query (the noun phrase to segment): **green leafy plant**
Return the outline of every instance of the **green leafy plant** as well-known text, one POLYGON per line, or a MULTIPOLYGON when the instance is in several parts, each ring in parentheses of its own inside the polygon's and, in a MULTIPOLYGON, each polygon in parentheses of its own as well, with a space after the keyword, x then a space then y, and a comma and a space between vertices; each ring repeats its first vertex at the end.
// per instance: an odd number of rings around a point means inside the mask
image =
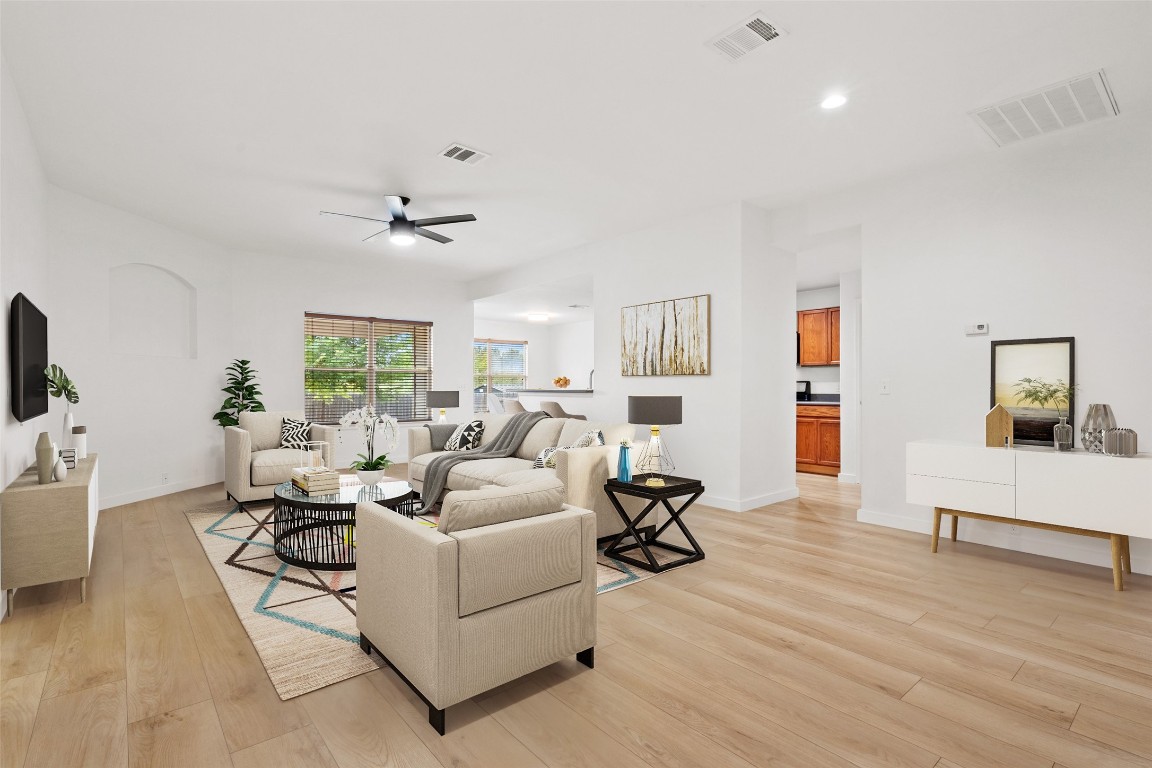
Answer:
POLYGON ((374 471, 385 470, 394 463, 385 455, 380 455, 373 459, 364 454, 357 454, 358 460, 351 463, 351 469, 361 471, 374 471))
POLYGON ((1022 402, 1032 404, 1039 408, 1045 408, 1050 402, 1057 411, 1059 418, 1065 415, 1062 409, 1067 407, 1075 393, 1076 385, 1067 384, 1061 379, 1057 379, 1054 383, 1026 377, 1016 382, 1016 389, 1015 393, 1022 402))
POLYGON ((56 398, 63 397, 70 404, 76 404, 79 400, 78 392, 75 383, 70 379, 59 365, 51 364, 45 370, 49 394, 56 398))
POLYGON ((250 361, 238 359, 226 368, 228 385, 221 390, 228 395, 213 418, 222 427, 239 425, 238 415, 242 412, 262 412, 266 410, 258 398, 262 393, 256 386, 256 372, 251 366, 250 361))

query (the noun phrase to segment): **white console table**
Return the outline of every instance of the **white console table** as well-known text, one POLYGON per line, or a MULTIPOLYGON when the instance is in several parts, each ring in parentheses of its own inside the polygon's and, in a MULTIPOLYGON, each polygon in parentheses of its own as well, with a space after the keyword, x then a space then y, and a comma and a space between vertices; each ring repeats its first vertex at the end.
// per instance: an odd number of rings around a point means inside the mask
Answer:
MULTIPOLYGON (((75 469, 69 471, 64 481, 39 485, 35 466, 23 473, 0 494, 0 588, 10 592, 22 587, 77 578, 81 580, 81 601, 85 599, 86 578, 89 574, 99 506, 97 454, 91 454, 85 459, 79 460, 75 469)), ((11 612, 12 597, 9 593, 8 605, 11 612)))
POLYGON ((1119 458, 1079 451, 1059 452, 1044 447, 990 448, 974 444, 940 440, 922 440, 906 444, 906 501, 934 508, 932 551, 937 551, 941 515, 952 516, 952 537, 955 541, 959 516, 1110 539, 1115 589, 1123 590, 1123 571, 1131 572, 1128 537, 1152 538, 1152 454, 1142 453, 1134 457, 1119 458))

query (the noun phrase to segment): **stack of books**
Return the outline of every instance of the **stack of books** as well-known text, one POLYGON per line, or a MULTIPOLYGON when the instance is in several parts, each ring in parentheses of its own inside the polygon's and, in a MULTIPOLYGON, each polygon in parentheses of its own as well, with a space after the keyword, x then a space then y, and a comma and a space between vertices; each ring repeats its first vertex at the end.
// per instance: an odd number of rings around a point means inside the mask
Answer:
POLYGON ((60 449, 60 455, 65 465, 69 469, 75 469, 76 465, 76 457, 77 451, 73 448, 60 449))
POLYGON ((295 488, 306 495, 319 495, 335 493, 339 491, 340 485, 340 477, 338 473, 325 467, 299 467, 292 470, 292 483, 295 488))

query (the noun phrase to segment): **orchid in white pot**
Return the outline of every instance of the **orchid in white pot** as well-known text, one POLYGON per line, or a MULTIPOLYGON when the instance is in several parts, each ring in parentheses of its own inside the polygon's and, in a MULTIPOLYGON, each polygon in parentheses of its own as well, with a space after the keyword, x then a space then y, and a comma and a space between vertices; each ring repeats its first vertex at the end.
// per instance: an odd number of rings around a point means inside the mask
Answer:
POLYGON ((368 406, 350 411, 341 418, 340 423, 342 427, 358 427, 365 443, 366 453, 358 454, 358 460, 351 463, 351 468, 356 470, 358 478, 366 485, 374 485, 381 480, 386 469, 392 464, 387 455, 396 448, 398 441, 398 422, 388 414, 378 415, 373 405, 368 406))

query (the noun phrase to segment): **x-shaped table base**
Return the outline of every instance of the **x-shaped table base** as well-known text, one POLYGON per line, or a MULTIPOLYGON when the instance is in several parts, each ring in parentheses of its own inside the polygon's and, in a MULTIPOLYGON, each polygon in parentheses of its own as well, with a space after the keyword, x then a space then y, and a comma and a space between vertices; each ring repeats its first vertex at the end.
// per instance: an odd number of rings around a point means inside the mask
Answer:
POLYGON ((704 559, 705 554, 680 517, 704 492, 703 486, 695 481, 680 482, 661 488, 610 480, 605 486, 605 491, 626 527, 605 549, 605 555, 628 564, 658 573, 676 567, 704 559), (638 530, 648 514, 661 503, 671 517, 646 538, 638 530), (621 494, 651 499, 636 518, 631 518, 618 499, 616 494, 621 494), (659 541, 659 537, 674 523, 690 544, 692 549, 659 541), (683 557, 660 563, 652 552, 653 547, 683 555, 683 557), (673 508, 670 499, 691 494, 689 498, 677 508, 673 508), (640 549, 645 559, 641 560, 625 553, 640 549), (622 545, 630 536, 635 543, 622 545))

